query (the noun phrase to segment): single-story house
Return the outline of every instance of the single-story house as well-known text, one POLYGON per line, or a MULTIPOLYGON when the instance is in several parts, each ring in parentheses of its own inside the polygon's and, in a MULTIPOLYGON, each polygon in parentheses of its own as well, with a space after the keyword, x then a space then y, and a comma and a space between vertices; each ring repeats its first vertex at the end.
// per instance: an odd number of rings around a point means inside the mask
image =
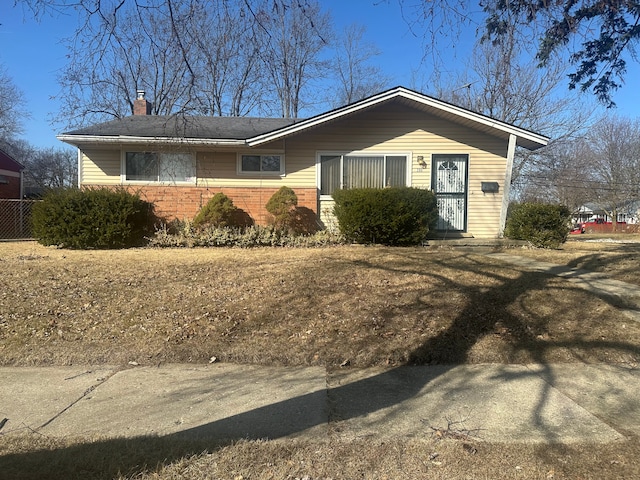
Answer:
MULTIPOLYGON (((594 203, 586 203, 578 208, 573 214, 573 219, 574 223, 581 223, 601 219, 608 223, 613 220, 607 212, 611 212, 613 209, 609 207, 607 211, 594 203)), ((630 224, 637 224, 640 216, 640 201, 628 201, 617 206, 617 222, 624 222, 630 224)))
POLYGON ((23 174, 24 166, 22 165, 11 156, 2 150, 0 148, 0 198, 5 199, 20 199, 23 195, 23 174))
POLYGON ((217 192, 223 192, 259 224, 267 220, 265 205, 277 188, 288 186, 296 192, 300 205, 313 211, 325 226, 332 226, 332 193, 339 188, 405 186, 432 189, 438 197, 439 212, 438 231, 443 234, 487 238, 499 237, 504 227, 508 203, 512 164, 516 145, 533 150, 548 144, 547 137, 473 112, 403 87, 396 87, 348 105, 305 119, 287 119, 231 117, 153 116, 141 90, 134 104, 134 115, 61 134, 57 138, 78 148, 80 187, 105 185, 129 187, 156 205, 157 213, 166 217, 193 218, 201 207, 217 192))

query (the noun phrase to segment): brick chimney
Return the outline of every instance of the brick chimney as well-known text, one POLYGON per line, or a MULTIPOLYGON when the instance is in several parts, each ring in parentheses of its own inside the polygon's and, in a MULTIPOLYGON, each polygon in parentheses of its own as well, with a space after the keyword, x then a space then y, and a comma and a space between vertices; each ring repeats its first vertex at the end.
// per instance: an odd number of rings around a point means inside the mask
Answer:
POLYGON ((137 97, 135 101, 134 100, 133 113, 135 115, 150 115, 152 104, 145 99, 145 90, 137 90, 137 97))

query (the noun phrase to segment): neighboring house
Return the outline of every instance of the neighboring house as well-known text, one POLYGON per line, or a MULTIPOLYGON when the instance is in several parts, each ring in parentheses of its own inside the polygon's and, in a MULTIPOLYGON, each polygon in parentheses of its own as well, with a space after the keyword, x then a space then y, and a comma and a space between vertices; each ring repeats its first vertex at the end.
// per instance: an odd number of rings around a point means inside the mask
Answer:
POLYGON ((625 221, 629 224, 636 224, 640 223, 640 201, 632 201, 625 204, 623 210, 623 214, 626 216, 625 221))
POLYGON ((443 234, 484 238, 500 237, 505 222, 514 152, 517 145, 534 151, 548 143, 547 137, 484 116, 402 87, 397 87, 343 107, 303 120, 229 117, 152 116, 143 92, 139 91, 134 106, 135 115, 58 135, 60 140, 79 147, 79 186, 120 185, 128 187, 156 205, 157 213, 166 217, 192 218, 214 193, 222 191, 259 224, 267 220, 265 203, 280 186, 292 187, 298 196, 299 205, 315 212, 322 223, 331 226, 333 201, 331 195, 338 188, 409 186, 433 190, 438 197, 439 211, 438 231, 443 234))
MULTIPOLYGON (((574 223, 580 223, 598 220, 602 220, 606 222, 612 222, 612 219, 608 213, 597 205, 593 203, 585 203, 576 210, 573 215, 573 219, 574 223)), ((640 201, 630 201, 622 204, 617 207, 617 222, 625 222, 629 224, 635 224, 639 222, 640 208, 640 201)))
POLYGON ((23 173, 24 167, 12 157, 1 149, 0 152, 0 198, 5 199, 20 199, 23 195, 23 173))

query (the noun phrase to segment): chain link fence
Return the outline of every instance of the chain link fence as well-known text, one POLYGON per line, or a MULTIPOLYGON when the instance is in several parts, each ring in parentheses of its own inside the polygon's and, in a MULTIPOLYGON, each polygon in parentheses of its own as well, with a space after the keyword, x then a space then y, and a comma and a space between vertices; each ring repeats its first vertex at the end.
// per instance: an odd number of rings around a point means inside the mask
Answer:
POLYGON ((39 200, 2 199, 0 199, 0 239, 27 239, 32 238, 31 215, 32 207, 39 200))

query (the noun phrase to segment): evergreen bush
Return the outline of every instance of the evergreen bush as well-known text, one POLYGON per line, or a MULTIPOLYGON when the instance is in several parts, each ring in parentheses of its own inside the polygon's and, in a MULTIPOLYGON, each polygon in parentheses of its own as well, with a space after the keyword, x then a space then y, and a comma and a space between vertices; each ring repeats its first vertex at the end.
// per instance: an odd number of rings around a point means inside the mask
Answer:
POLYGON ((244 212, 236 207, 228 196, 220 192, 215 194, 199 212, 194 219, 193 225, 199 228, 207 226, 220 227, 245 227, 250 221, 247 215, 243 215, 244 212))
POLYGON ((290 232, 295 231, 296 214, 296 210, 298 199, 294 191, 288 187, 284 186, 275 192, 266 204, 266 209, 272 216, 270 222, 275 229, 290 232))
POLYGON ((32 213, 33 232, 39 243, 46 245, 55 245, 66 248, 89 249, 93 248, 100 249, 123 248, 144 244, 146 236, 153 233, 156 218, 153 212, 153 205, 122 189, 97 188, 81 189, 70 188, 49 191, 44 197, 42 201, 35 204, 32 213))
POLYGON ((517 240, 527 240, 534 246, 542 248, 557 248, 566 241, 570 228, 570 211, 566 206, 553 204, 531 203, 515 203, 510 206, 506 226, 504 233, 505 237, 517 240))
POLYGON ((421 244, 437 220, 437 207, 435 195, 431 191, 409 187, 393 187, 381 189, 352 189, 335 191, 333 197, 335 201, 334 214, 338 221, 340 231, 348 240, 359 243, 375 243, 387 245, 414 245, 421 244))

